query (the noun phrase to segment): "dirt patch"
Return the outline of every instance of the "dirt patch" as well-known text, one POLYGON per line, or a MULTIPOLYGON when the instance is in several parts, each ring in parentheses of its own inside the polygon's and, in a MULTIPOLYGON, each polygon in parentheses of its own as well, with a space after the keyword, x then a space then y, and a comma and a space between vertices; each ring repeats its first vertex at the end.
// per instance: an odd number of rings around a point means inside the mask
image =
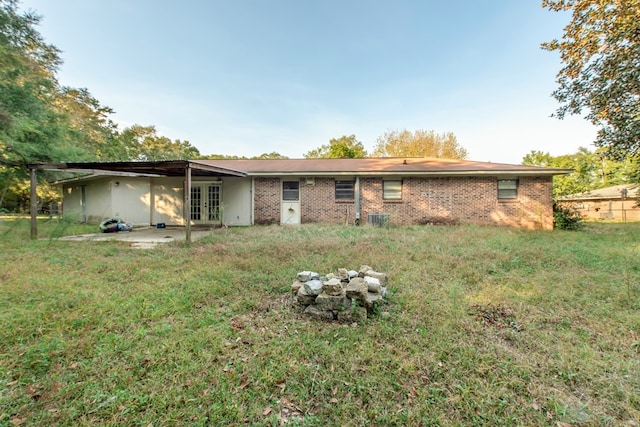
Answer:
POLYGON ((513 310, 507 307, 499 305, 492 305, 490 304, 485 306, 481 305, 474 305, 469 308, 468 314, 472 316, 477 320, 483 323, 484 326, 499 328, 510 328, 519 331, 524 328, 517 321, 513 310))

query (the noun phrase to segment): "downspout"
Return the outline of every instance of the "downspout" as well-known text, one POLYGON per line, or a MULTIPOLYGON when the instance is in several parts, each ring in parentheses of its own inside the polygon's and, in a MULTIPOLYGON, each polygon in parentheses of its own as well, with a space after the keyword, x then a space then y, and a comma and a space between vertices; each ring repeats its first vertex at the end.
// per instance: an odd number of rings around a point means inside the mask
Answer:
POLYGON ((250 225, 254 226, 254 219, 255 199, 255 177, 251 178, 250 200, 250 225))
POLYGON ((355 181, 354 189, 355 193, 355 225, 358 226, 360 222, 360 181, 359 176, 356 176, 355 181))

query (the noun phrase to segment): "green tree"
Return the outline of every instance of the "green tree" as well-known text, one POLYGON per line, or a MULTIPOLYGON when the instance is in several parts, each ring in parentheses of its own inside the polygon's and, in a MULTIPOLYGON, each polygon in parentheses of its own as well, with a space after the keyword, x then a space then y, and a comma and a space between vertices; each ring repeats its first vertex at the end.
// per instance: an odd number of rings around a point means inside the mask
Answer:
MULTIPOLYGON (((25 197, 23 189, 28 178, 27 163, 57 161, 64 159, 79 159, 84 157, 84 151, 67 138, 66 117, 54 106, 54 100, 58 97, 60 90, 55 74, 61 62, 58 49, 46 43, 35 28, 41 18, 30 12, 22 13, 18 12, 18 2, 14 0, 0 0, 0 208, 5 208, 5 201, 12 200, 13 204, 7 207, 12 210, 25 205, 25 197)), ((40 185, 39 193, 47 192, 46 186, 40 185)))
POLYGON ((76 145, 78 149, 82 150, 88 159, 95 160, 110 161, 120 159, 122 147, 117 138, 118 132, 117 125, 109 118, 113 111, 110 107, 104 106, 85 89, 80 89, 63 86, 53 101, 54 107, 63 117, 63 125, 65 129, 65 138, 70 141, 70 145, 76 145))
POLYGON ((7 0, 0 0, 0 162, 4 166, 24 165, 29 162, 54 158, 57 153, 56 141, 60 138, 61 132, 58 115, 48 101, 57 95, 58 85, 54 75, 57 68, 61 62, 56 48, 45 43, 35 28, 40 18, 32 13, 18 14, 17 1, 7 0))
POLYGON ((330 140, 329 144, 325 144, 304 154, 304 158, 362 158, 367 156, 367 153, 362 143, 356 139, 356 135, 351 135, 349 136, 343 136, 339 138, 335 138, 330 140))
POLYGON ((372 156, 377 157, 426 157, 456 159, 465 159, 468 155, 468 151, 459 145, 454 134, 450 132, 438 134, 431 130, 417 130, 413 132, 406 130, 396 130, 388 131, 382 136, 378 138, 372 156))
POLYGON ((210 154, 206 155, 201 155, 196 159, 211 160, 220 160, 224 159, 237 160, 245 160, 249 159, 245 156, 232 155, 216 154, 210 154))
POLYGON ((264 153, 258 156, 254 156, 250 158, 252 159, 288 159, 288 157, 276 152, 272 152, 270 153, 264 153))
POLYGON ((201 155, 197 159, 207 159, 211 160, 224 159, 240 160, 255 159, 288 159, 288 157, 280 154, 276 152, 269 153, 264 153, 257 156, 253 156, 249 158, 245 156, 217 154, 201 155))
POLYGON ((620 184, 639 182, 639 164, 637 159, 629 158, 620 161, 612 159, 605 149, 598 149, 593 152, 581 146, 576 153, 557 156, 552 156, 548 153, 537 151, 532 151, 523 158, 522 164, 527 165, 557 168, 572 169, 573 173, 566 175, 560 175, 553 178, 553 193, 555 197, 568 195, 620 184))
POLYGON ((135 124, 125 129, 117 136, 118 144, 121 149, 118 160, 154 161, 171 160, 183 160, 200 158, 200 154, 197 148, 192 146, 188 141, 172 140, 163 136, 158 136, 154 126, 143 126, 135 124))
POLYGON ((570 23, 566 26, 561 40, 555 39, 542 45, 543 49, 559 52, 564 67, 557 74, 558 89, 552 94, 561 104, 555 115, 561 119, 567 114, 583 115, 599 128, 595 145, 601 147, 608 147, 607 154, 619 159, 629 155, 640 156, 640 0, 542 0, 542 6, 553 11, 569 11, 573 14, 570 23))
POLYGON ((550 167, 552 168, 557 167, 553 157, 549 153, 533 150, 523 158, 522 164, 525 165, 545 167, 550 167))

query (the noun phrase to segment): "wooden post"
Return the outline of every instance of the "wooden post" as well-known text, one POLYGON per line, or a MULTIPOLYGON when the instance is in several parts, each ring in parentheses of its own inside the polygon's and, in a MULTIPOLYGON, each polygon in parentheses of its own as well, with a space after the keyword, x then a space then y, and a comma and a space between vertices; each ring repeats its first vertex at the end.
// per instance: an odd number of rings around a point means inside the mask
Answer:
POLYGON ((36 167, 30 167, 30 208, 31 228, 30 235, 31 239, 37 239, 37 180, 36 167))
POLYGON ((184 219, 186 222, 185 226, 186 238, 186 242, 189 243, 191 242, 191 170, 190 165, 187 161, 187 165, 185 168, 185 180, 184 205, 184 219))

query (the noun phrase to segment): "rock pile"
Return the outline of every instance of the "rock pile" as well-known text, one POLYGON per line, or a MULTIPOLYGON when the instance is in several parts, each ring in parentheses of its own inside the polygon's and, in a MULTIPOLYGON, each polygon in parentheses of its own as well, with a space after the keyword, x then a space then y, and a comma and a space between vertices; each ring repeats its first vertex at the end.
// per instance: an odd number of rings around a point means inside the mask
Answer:
POLYGON ((318 273, 310 271, 304 271, 297 274, 297 278, 292 285, 292 291, 296 297, 299 304, 306 307, 304 313, 316 318, 343 321, 364 320, 385 297, 388 283, 388 274, 374 271, 370 266, 362 265, 358 271, 341 268, 337 270, 337 274, 331 273, 321 277, 318 273))

